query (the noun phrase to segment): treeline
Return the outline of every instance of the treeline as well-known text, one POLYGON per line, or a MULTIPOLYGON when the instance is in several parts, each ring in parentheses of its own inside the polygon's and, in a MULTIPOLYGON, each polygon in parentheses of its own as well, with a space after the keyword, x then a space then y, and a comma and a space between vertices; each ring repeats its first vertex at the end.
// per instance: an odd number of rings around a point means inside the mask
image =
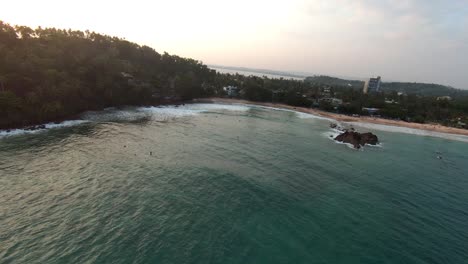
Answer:
POLYGON ((356 114, 361 115, 367 115, 371 114, 364 108, 376 108, 380 110, 375 114, 387 118, 422 123, 435 122, 450 126, 464 127, 468 120, 468 96, 460 95, 452 99, 434 96, 423 96, 416 94, 404 94, 397 92, 398 90, 367 94, 363 94, 362 89, 358 89, 352 85, 324 85, 321 80, 331 80, 327 78, 303 81, 299 81, 288 79, 271 79, 266 77, 248 76, 228 74, 222 75, 218 74, 216 79, 218 83, 215 87, 221 87, 225 85, 232 85, 241 88, 238 96, 244 99, 255 101, 277 102, 295 106, 316 107, 326 111, 335 112, 350 115, 356 114))
POLYGON ((216 72, 196 60, 183 58, 165 53, 161 54, 149 47, 135 44, 119 38, 103 35, 88 31, 63 30, 52 28, 41 28, 33 29, 23 26, 12 26, 0 21, 0 128, 7 128, 30 125, 68 117, 86 110, 97 109, 110 106, 151 104, 166 101, 182 100, 197 97, 212 95, 215 91, 209 84, 215 82, 216 72))
POLYGON ((368 94, 363 94, 362 92, 346 87, 332 87, 334 97, 344 100, 341 106, 334 107, 328 104, 323 104, 319 106, 325 110, 332 111, 336 111, 345 114, 353 114, 366 115, 370 114, 362 108, 375 108, 379 109, 377 114, 383 117, 413 122, 424 123, 435 122, 450 126, 460 126, 461 123, 467 123, 468 119, 468 97, 458 97, 451 100, 444 98, 432 96, 421 96, 413 94, 406 95, 393 91, 368 94))
MULTIPOLYGON (((446 96, 457 97, 468 96, 468 91, 455 88, 438 84, 421 83, 411 82, 382 82, 381 86, 381 90, 386 92, 390 92, 394 91, 401 92, 407 94, 411 94, 423 96, 446 96)), ((356 80, 349 80, 333 77, 319 75, 321 76, 314 76, 305 78, 305 82, 332 86, 345 87, 352 87, 357 90, 362 90, 364 85, 364 81, 356 80)))
POLYGON ((411 94, 425 96, 444 96, 459 97, 468 96, 468 91, 455 88, 438 84, 419 83, 387 82, 382 82, 382 90, 387 92, 394 91, 399 91, 407 94, 411 94))
POLYGON ((231 85, 240 88, 237 97, 249 100, 283 103, 296 106, 318 107, 324 110, 350 114, 366 114, 363 108, 379 108, 382 116, 410 121, 425 122, 437 122, 449 125, 455 125, 459 122, 467 122, 468 110, 468 98, 462 93, 454 100, 439 100, 434 96, 423 96, 414 94, 398 95, 397 90, 365 95, 361 93, 360 81, 351 82, 332 77, 309 78, 304 81, 218 73, 198 61, 158 52, 147 46, 141 46, 122 39, 86 31, 63 30, 52 28, 41 28, 33 29, 22 26, 11 26, 0 21, 0 129, 25 126, 64 119, 88 110, 96 110, 111 106, 171 103, 194 98, 216 96, 227 96, 222 87, 231 85), (340 98, 343 102, 336 105, 324 98, 340 98))

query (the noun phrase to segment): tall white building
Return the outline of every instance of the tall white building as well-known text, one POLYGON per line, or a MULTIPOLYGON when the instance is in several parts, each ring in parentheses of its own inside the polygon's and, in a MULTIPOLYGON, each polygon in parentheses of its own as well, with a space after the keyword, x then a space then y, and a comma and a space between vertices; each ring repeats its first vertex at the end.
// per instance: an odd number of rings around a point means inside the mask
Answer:
POLYGON ((380 91, 381 81, 381 77, 379 76, 376 78, 371 78, 367 81, 366 81, 363 89, 363 93, 365 94, 369 93, 378 92, 380 91))

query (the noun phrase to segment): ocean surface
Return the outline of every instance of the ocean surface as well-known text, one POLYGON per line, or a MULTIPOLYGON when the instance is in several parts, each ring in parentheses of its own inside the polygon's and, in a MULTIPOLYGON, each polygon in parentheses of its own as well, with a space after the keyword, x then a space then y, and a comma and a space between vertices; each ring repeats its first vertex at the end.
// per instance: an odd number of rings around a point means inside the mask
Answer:
POLYGON ((292 73, 292 75, 287 75, 287 73, 281 74, 280 72, 276 73, 272 71, 269 73, 262 72, 260 71, 256 71, 253 69, 249 70, 247 69, 243 70, 239 69, 232 69, 223 67, 219 67, 212 66, 208 67, 215 70, 218 72, 226 74, 238 74, 246 76, 252 76, 263 77, 265 76, 271 79, 278 79, 282 78, 288 80, 290 79, 295 80, 301 80, 301 81, 305 79, 305 77, 300 77, 296 76, 299 74, 292 73))
POLYGON ((344 144, 335 143, 330 137, 336 133, 329 128, 330 121, 306 114, 245 105, 196 104, 183 106, 113 109, 85 113, 81 120, 49 125, 47 130, 28 132, 20 130, 0 131, 0 263, 326 263, 468 263, 468 143, 465 137, 438 135, 422 135, 410 130, 394 130, 383 127, 353 124, 358 130, 375 132, 381 140, 381 146, 355 150, 344 144))

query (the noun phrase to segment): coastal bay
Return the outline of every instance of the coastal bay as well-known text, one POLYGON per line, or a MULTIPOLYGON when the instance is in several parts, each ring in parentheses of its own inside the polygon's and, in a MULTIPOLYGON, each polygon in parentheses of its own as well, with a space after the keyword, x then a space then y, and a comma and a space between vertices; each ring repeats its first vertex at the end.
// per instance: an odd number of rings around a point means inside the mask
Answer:
MULTIPOLYGON (((443 126, 439 124, 426 124, 407 122, 399 120, 394 120, 382 118, 365 116, 356 117, 334 113, 313 108, 299 107, 279 103, 257 102, 245 100, 225 98, 210 98, 208 99, 199 99, 194 101, 197 102, 227 103, 234 104, 248 104, 276 108, 287 109, 315 115, 337 121, 353 124, 362 123, 398 127, 435 132, 468 136, 468 129, 464 129, 452 127, 443 126)), ((382 129, 386 129, 383 126, 382 129)))
POLYGON ((81 262, 104 263, 280 263, 288 262, 301 263, 405 263, 424 262, 429 259, 434 263, 461 263, 468 258, 465 249, 467 233, 468 184, 467 175, 468 143, 458 140, 374 130, 381 143, 376 147, 366 146, 359 151, 330 139, 334 133, 327 118, 295 111, 243 104, 220 104, 210 103, 179 106, 113 108, 84 114, 80 123, 68 123, 58 127, 0 137, 0 212, 1 263, 74 263, 81 262))

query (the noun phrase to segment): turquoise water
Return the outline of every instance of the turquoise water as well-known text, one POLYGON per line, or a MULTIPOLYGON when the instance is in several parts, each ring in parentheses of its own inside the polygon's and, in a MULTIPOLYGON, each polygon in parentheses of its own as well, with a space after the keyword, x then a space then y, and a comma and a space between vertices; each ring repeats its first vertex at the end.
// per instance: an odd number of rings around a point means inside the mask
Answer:
POLYGON ((361 152, 330 140, 329 121, 291 112, 244 106, 192 105, 183 107, 147 108, 118 110, 112 109, 99 113, 87 113, 82 117, 89 122, 27 134, 0 137, 0 263, 468 263, 468 143, 448 139, 374 130, 382 141, 382 147, 367 147, 361 152), (443 159, 437 159, 438 151, 443 159))

